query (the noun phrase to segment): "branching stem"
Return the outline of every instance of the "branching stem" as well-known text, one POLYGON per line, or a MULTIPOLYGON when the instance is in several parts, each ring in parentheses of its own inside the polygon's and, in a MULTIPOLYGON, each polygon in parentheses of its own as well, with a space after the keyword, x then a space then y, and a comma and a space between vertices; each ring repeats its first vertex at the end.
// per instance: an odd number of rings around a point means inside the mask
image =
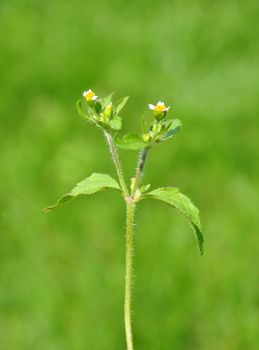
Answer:
POLYGON ((134 196, 141 182, 143 176, 144 168, 147 157, 149 150, 149 148, 145 148, 141 150, 139 156, 138 164, 135 177, 134 180, 134 185, 132 191, 132 196, 134 199, 134 196))
POLYGON ((131 312, 131 302, 132 272, 133 269, 132 264, 133 250, 134 216, 136 204, 135 195, 138 188, 142 180, 145 163, 149 149, 147 148, 141 150, 138 163, 134 184, 130 196, 128 191, 123 173, 121 163, 117 149, 112 136, 109 132, 105 131, 104 132, 105 137, 109 146, 117 173, 119 181, 123 194, 126 204, 127 209, 126 232, 126 247, 125 270, 125 288, 124 311, 124 317, 126 338, 127 350, 133 350, 133 337, 132 333, 131 312))
POLYGON ((112 137, 111 134, 106 131, 104 131, 104 134, 110 149, 117 173, 120 185, 125 199, 127 198, 129 194, 125 181, 122 169, 121 163, 117 149, 115 145, 112 137))

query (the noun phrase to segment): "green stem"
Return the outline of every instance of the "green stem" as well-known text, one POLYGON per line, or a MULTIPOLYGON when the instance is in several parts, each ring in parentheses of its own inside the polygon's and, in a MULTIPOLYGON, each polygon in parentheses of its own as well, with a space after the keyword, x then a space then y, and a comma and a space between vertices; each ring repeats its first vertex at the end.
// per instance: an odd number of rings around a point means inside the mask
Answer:
POLYGON ((120 185, 123 192, 124 198, 127 198, 129 194, 125 181, 124 177, 120 160, 118 152, 113 140, 112 135, 106 131, 104 131, 104 134, 110 149, 117 173, 120 185))
POLYGON ((133 350, 133 338, 132 334, 131 315, 131 297, 132 275, 132 264, 133 242, 133 233, 134 219, 135 203, 130 199, 128 199, 127 204, 127 218, 126 241, 126 257, 125 280, 125 295, 124 314, 125 328, 126 336, 127 350, 133 350))
POLYGON ((127 218, 126 241, 126 257, 125 280, 125 295, 124 314, 125 328, 126 336, 127 350, 133 350, 133 341, 131 319, 131 296, 132 274, 132 266, 133 244, 133 240, 134 214, 136 205, 134 197, 142 179, 145 164, 149 149, 150 148, 144 148, 140 153, 137 169, 135 177, 134 185, 132 189, 131 195, 127 197, 126 203, 127 205, 127 218))
POLYGON ((148 148, 143 149, 140 154, 137 170, 135 178, 134 186, 130 196, 127 188, 124 177, 118 152, 113 140, 112 135, 108 132, 104 130, 104 134, 110 149, 117 173, 121 188, 123 193, 127 208, 127 218, 126 241, 125 281, 125 289, 124 312, 124 318, 127 350, 133 350, 133 340, 131 318, 131 297, 132 275, 132 266, 133 244, 133 240, 134 214, 136 206, 134 196, 142 179, 144 167, 146 159, 148 152, 148 148))
POLYGON ((140 151, 140 152, 138 164, 136 173, 134 181, 134 185, 132 191, 132 196, 134 199, 134 196, 141 182, 143 176, 144 168, 147 157, 149 150, 149 148, 145 148, 140 151))

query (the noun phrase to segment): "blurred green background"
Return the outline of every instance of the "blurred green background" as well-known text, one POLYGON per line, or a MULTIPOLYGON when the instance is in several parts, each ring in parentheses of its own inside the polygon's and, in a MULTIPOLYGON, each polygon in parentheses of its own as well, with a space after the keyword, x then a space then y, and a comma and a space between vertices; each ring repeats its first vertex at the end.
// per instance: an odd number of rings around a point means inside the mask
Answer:
MULTIPOLYGON (((154 188, 164 185, 176 185, 199 206, 206 236, 205 257, 200 259, 194 237, 186 221, 170 208, 159 202, 145 201, 139 205, 135 237, 134 330, 136 349, 162 350, 181 349, 219 350, 258 349, 259 337, 259 287, 258 270, 259 240, 257 223, 259 207, 258 194, 259 102, 258 95, 259 67, 258 63, 259 43, 258 1, 162 0, 158 2, 144 0, 122 1, 53 0, 44 2, 29 0, 10 0, 0 2, 0 103, 1 137, 0 160, 0 217, 0 350, 38 350, 125 349, 123 318, 125 207, 118 193, 111 191, 75 201, 48 215, 42 215, 42 208, 51 203, 92 172, 106 172, 115 176, 111 159, 101 133, 79 118, 75 109, 75 102, 85 89, 92 88, 100 97, 117 90, 117 97, 131 95, 123 116, 125 131, 137 131, 142 113, 147 110, 147 104, 161 99, 172 106, 171 116, 182 118, 183 128, 176 138, 154 149, 148 161, 145 181, 154 188)), ((136 153, 122 150, 121 155, 128 178, 133 175, 136 153)))

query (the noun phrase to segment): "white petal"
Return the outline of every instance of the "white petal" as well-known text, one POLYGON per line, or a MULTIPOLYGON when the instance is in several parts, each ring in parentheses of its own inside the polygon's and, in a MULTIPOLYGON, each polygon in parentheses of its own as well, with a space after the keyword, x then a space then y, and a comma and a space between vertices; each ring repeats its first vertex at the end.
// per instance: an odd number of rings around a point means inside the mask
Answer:
POLYGON ((169 106, 164 109, 167 111, 169 111, 170 107, 171 106, 169 106))
POLYGON ((96 95, 92 97, 92 100, 95 101, 98 99, 98 96, 96 95))
POLYGON ((85 97, 87 96, 87 91, 84 91, 82 95, 85 97))
POLYGON ((154 110, 155 109, 155 105, 151 104, 148 104, 148 106, 150 110, 154 110))

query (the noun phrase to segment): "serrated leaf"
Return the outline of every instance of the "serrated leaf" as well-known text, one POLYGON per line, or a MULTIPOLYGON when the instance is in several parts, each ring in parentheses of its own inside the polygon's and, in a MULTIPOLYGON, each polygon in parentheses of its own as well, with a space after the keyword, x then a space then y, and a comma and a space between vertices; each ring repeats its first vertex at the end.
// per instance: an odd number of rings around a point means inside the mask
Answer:
POLYGON ((172 137, 177 133, 180 131, 182 124, 180 120, 178 119, 173 119, 168 128, 164 134, 163 137, 164 140, 168 139, 172 137))
POLYGON ((115 115, 110 122, 110 126, 112 129, 117 131, 121 129, 122 125, 122 121, 121 117, 115 115))
POLYGON ((199 211, 188 197, 180 193, 179 189, 172 187, 166 187, 162 188, 158 188, 144 195, 143 198, 153 198, 164 202, 174 207, 175 208, 188 219, 193 229, 197 239, 201 255, 203 255, 204 247, 204 240, 199 215, 199 211))
POLYGON ((119 114, 122 109, 123 109, 127 102, 129 98, 129 96, 125 96, 127 97, 124 97, 119 100, 115 103, 114 108, 115 114, 119 114))
POLYGON ((115 138, 115 142, 118 147, 129 150, 138 150, 147 147, 147 143, 145 143, 141 137, 137 134, 126 134, 121 138, 117 136, 115 138))
POLYGON ((110 176, 106 174, 94 173, 93 174, 77 184, 70 192, 60 198, 55 205, 50 206, 44 209, 45 214, 46 213, 56 208, 60 205, 79 196, 92 194, 102 190, 109 189, 115 189, 120 190, 120 187, 118 183, 110 176))

